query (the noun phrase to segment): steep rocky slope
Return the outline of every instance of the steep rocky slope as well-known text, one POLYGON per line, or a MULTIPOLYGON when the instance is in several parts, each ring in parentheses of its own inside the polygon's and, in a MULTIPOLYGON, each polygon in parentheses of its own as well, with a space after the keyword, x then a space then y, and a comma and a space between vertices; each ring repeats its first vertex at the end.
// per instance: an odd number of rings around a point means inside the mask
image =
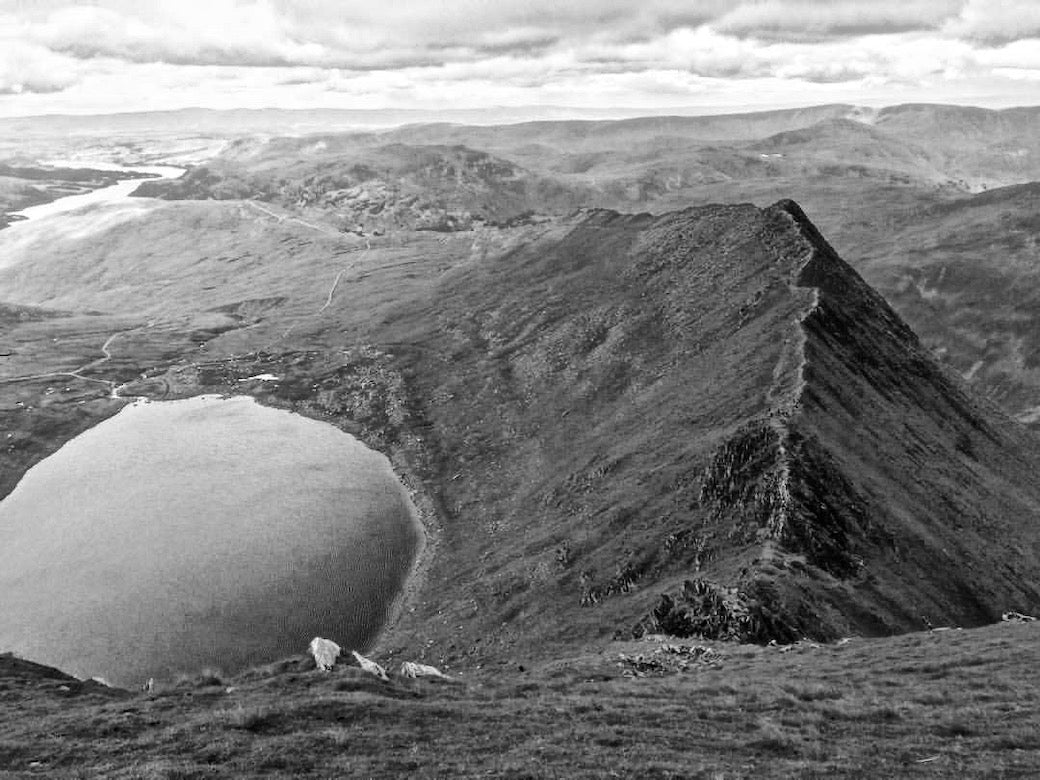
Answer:
POLYGON ((997 619, 1002 609, 1035 610, 1040 601, 1036 518, 1040 508, 1036 442, 998 412, 975 401, 931 361, 907 326, 830 248, 795 205, 784 202, 764 210, 743 206, 694 209, 653 218, 599 211, 581 216, 502 256, 481 258, 444 276, 431 304, 401 310, 390 329, 413 334, 434 318, 440 325, 397 355, 426 422, 444 508, 443 535, 421 598, 394 637, 424 638, 444 654, 500 654, 517 648, 660 630, 760 640, 913 630, 930 624, 977 624, 997 619))
POLYGON ((900 214, 887 231, 852 228, 842 236, 855 254, 863 273, 878 286, 941 360, 1018 418, 1035 424, 1040 418, 1040 376, 1037 371, 1040 354, 1036 323, 1040 288, 1036 259, 1040 256, 1040 183, 1032 182, 931 204, 922 203, 907 214, 900 214))

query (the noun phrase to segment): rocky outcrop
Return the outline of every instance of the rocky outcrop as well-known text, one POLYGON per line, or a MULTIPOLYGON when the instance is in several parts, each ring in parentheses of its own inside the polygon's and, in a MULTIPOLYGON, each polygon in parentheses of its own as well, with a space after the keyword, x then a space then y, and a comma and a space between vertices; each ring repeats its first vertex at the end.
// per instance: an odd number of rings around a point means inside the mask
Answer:
POLYGON ((586 191, 534 173, 502 158, 463 146, 389 144, 344 155, 342 150, 317 150, 313 143, 289 161, 280 157, 276 163, 253 168, 230 155, 192 169, 176 180, 143 183, 133 194, 170 200, 251 199, 274 203, 298 212, 310 210, 344 231, 378 235, 389 231, 412 230, 447 232, 468 231, 481 224, 505 224, 542 211, 571 211, 586 191))
POLYGON ((703 597, 724 586, 701 584, 692 598, 690 582, 664 596, 635 632, 648 625, 686 635, 729 635, 744 639, 828 638, 846 633, 908 630, 932 624, 972 624, 999 619, 1001 603, 1036 603, 1036 481, 1011 453, 1021 446, 1035 459, 1035 442, 995 410, 974 399, 923 352, 915 335, 879 296, 833 250, 794 203, 783 202, 766 211, 767 218, 794 228, 776 245, 783 259, 801 243, 802 255, 790 268, 789 285, 813 290, 813 299, 796 318, 797 330, 775 371, 769 407, 718 445, 702 477, 701 500, 718 558, 743 547, 756 550, 753 560, 728 582, 731 604, 703 597), (771 590, 770 619, 749 625, 755 602, 746 597, 747 590, 767 584, 771 590), (1015 503, 1015 522, 1000 507, 1015 503))

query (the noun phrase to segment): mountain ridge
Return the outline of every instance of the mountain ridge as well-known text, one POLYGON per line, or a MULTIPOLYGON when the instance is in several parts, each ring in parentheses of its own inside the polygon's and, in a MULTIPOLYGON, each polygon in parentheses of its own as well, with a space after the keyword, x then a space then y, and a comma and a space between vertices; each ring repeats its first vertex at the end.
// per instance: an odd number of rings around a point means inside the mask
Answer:
MULTIPOLYGON (((1036 606, 1037 591, 1015 584, 1024 571, 1037 569, 1028 556, 1009 557, 1019 569, 1005 574, 998 585, 953 575, 955 598, 944 591, 942 565, 925 578, 928 596, 900 606, 894 592, 910 593, 922 571, 911 552, 892 552, 900 546, 901 518, 922 510, 924 499, 912 485, 888 507, 873 482, 860 479, 835 453, 852 446, 848 440, 834 437, 834 425, 820 423, 821 416, 855 400, 828 387, 826 371, 842 369, 880 404, 896 402, 922 418, 928 446, 945 456, 955 448, 929 418, 962 417, 955 426, 963 448, 997 447, 990 441, 1010 421, 986 422, 993 411, 978 410, 923 352, 915 336, 876 292, 834 253, 796 205, 784 202, 761 212, 750 207, 716 207, 714 214, 760 215, 759 235, 775 241, 766 251, 784 253, 798 329, 785 331, 792 345, 778 354, 767 370, 774 379, 758 412, 732 420, 737 432, 717 448, 698 457, 714 459, 719 479, 713 482, 713 465, 708 465, 698 494, 711 524, 730 523, 714 554, 730 561, 713 587, 717 602, 751 600, 761 622, 758 628, 720 620, 717 635, 753 639, 840 636, 851 632, 884 633, 919 629, 925 621, 976 624, 997 619, 1002 609, 1036 606), (766 450, 779 454, 763 471, 726 491, 727 468, 734 472, 733 451, 752 459, 766 450), (879 590, 871 584, 860 559, 866 552, 878 558, 880 569, 895 578, 879 590), (877 345, 889 344, 877 358, 877 375, 858 375, 850 367, 877 345), (861 339, 852 357, 838 359, 828 352, 835 337, 861 339), (870 328, 857 331, 866 311, 870 316, 870 328), (788 562, 801 558, 800 571, 790 571, 788 562), (803 576, 806 564, 819 573, 803 576), (768 576, 756 578, 755 572, 764 568, 768 576), (781 220, 790 225, 775 234, 781 220), (904 389, 904 379, 919 383, 904 389)), ((684 571, 665 561, 650 563, 635 552, 609 579, 582 574, 582 602, 594 611, 606 600, 627 598, 674 577, 710 581, 697 564, 684 571)), ((707 220, 713 208, 648 217, 625 217, 606 210, 585 214, 576 231, 630 228, 650 232, 693 213, 707 220)), ((907 546, 928 548, 928 534, 950 537, 943 518, 929 517, 923 525, 910 523, 907 546)), ((753 320, 748 313, 774 294, 766 283, 729 314, 738 329, 753 320)), ((635 262, 624 270, 627 279, 639 278, 640 267, 648 263, 654 268, 647 285, 677 258, 636 253, 635 262)), ((963 495, 945 485, 939 492, 971 505, 968 487, 963 495)), ((899 431, 884 439, 898 458, 910 457, 898 449, 899 431)), ((1036 517, 1036 486, 1023 507, 1036 517)), ((1018 528, 1030 545, 1035 545, 1035 528, 1018 528)), ((676 239, 683 229, 696 229, 695 221, 677 228, 666 240, 676 239)), ((895 425, 901 412, 887 411, 887 424, 895 425)), ((961 465, 943 461, 943 466, 960 475, 961 465)), ((605 470, 621 475, 608 459, 605 470)), ((991 520, 983 520, 982 531, 993 527, 991 520)))
MULTIPOLYGON (((116 227, 101 254, 63 265, 62 286, 89 308, 115 299, 145 320, 177 310, 186 333, 149 329, 121 341, 119 380, 130 394, 180 397, 208 392, 247 392, 262 401, 334 423, 385 452, 436 516, 422 578, 381 647, 397 656, 420 648, 424 659, 451 663, 539 654, 661 628, 758 641, 902 632, 931 624, 991 622, 1007 609, 1036 613, 1037 533, 1040 491, 1031 470, 1040 468, 1036 439, 967 394, 931 360, 907 325, 834 251, 796 204, 784 200, 763 210, 749 204, 694 207, 655 216, 595 209, 531 224, 431 235, 421 231, 370 240, 320 234, 237 268, 233 286, 108 292, 105 280, 136 255, 109 241, 134 238, 116 227), (270 290, 272 272, 295 283, 254 316, 227 316, 270 290), (350 250, 350 275, 332 300, 326 285, 344 268, 331 256, 350 250), (279 383, 241 383, 260 372, 282 377, 279 383)), ((295 229, 289 221, 260 220, 240 247, 233 231, 215 231, 206 244, 182 247, 189 281, 222 270, 243 252, 295 229)), ((246 213, 245 205, 188 203, 155 213, 219 214, 219 226, 246 213)), ((32 273, 45 276, 59 267, 36 259, 32 273)), ((162 274, 177 279, 180 260, 170 257, 162 274)), ((33 285, 12 285, 32 304, 33 285)))

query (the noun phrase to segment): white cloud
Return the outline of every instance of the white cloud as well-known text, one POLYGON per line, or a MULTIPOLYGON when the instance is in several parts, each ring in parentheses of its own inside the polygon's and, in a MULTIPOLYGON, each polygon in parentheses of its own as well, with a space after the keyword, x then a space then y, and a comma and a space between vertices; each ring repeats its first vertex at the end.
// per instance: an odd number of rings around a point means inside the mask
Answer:
POLYGON ((112 57, 132 62, 167 62, 185 64, 272 65, 321 61, 326 52, 322 44, 295 40, 288 32, 285 20, 268 2, 237 3, 232 0, 207 0, 205 15, 191 4, 159 0, 152 14, 126 13, 102 6, 67 6, 53 10, 43 21, 32 26, 28 32, 32 39, 56 51, 80 58, 112 57))
POLYGON ((73 85, 80 79, 79 64, 44 47, 3 35, 4 30, 10 29, 9 24, 0 17, 0 94, 18 94, 59 92, 73 85))
POLYGON ((721 32, 742 36, 775 39, 813 39, 936 29, 957 12, 961 4, 959 0, 807 0, 764 0, 760 2, 742 2, 711 24, 721 32))
MULTIPOLYGON (((1034 0, 967 0, 959 14, 945 25, 944 30, 948 35, 986 44, 999 44, 1026 39, 1040 39, 1040 4, 1034 0)), ((1040 40, 1033 40, 1033 46, 1040 46, 1040 40)))
POLYGON ((622 32, 625 37, 652 35, 678 20, 698 23, 711 19, 722 4, 716 0, 693 4, 664 0, 633 4, 624 0, 570 0, 528 0, 522 3, 457 0, 451 3, 404 0, 390 3, 264 0, 153 0, 131 4, 123 0, 109 0, 89 5, 46 1, 31 15, 25 33, 32 40, 81 58, 112 56, 134 62, 169 62, 185 64, 260 65, 290 64, 366 68, 432 64, 460 58, 475 58, 487 53, 540 51, 564 38, 622 32))
POLYGON ((1040 69, 1040 43, 1033 41, 1019 40, 998 48, 982 50, 977 52, 975 56, 982 67, 1005 70, 1025 70, 1040 69))
POLYGON ((801 96, 797 103, 888 93, 896 101, 904 88, 939 98, 976 89, 1023 96, 1018 102, 1037 102, 1024 93, 1032 72, 1040 68, 1040 40, 1025 37, 1040 28, 1040 3, 1011 0, 981 3, 977 0, 771 0, 747 1, 605 0, 452 0, 395 0, 378 4, 348 0, 95 0, 89 4, 60 0, 0 0, 0 111, 30 111, 62 103, 132 109, 158 104, 283 105, 461 105, 557 102, 637 105, 707 100, 765 100, 801 96))

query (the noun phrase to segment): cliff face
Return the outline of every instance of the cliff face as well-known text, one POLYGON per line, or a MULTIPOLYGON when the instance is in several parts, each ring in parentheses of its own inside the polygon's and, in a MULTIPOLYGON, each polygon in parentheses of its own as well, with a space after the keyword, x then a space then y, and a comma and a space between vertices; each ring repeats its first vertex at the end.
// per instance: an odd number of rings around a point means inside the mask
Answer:
MULTIPOLYGON (((830 247, 793 202, 783 202, 766 211, 768 219, 787 223, 791 231, 778 249, 780 261, 792 269, 791 285, 812 290, 815 296, 799 317, 795 346, 776 375, 790 377, 764 419, 751 420, 717 450, 705 475, 700 499, 725 539, 759 547, 759 556, 738 576, 737 592, 743 611, 737 624, 716 618, 722 632, 754 639, 910 630, 933 624, 973 625, 998 619, 1002 609, 1036 603, 1036 483, 1026 462, 1035 456, 1035 443, 998 413, 973 400, 923 353, 914 334, 830 247)), ((668 597, 637 630, 657 630, 704 609, 687 585, 679 597, 668 597)))
POLYGON ((404 369, 442 472, 444 529, 425 589, 387 642, 420 636, 433 655, 530 653, 545 644, 660 631, 760 640, 896 632, 943 624, 975 625, 999 618, 1001 610, 1040 608, 1036 519, 1040 514, 1037 443, 999 413, 975 401, 925 356, 911 330, 831 248, 795 204, 785 201, 762 211, 751 206, 706 207, 655 217, 586 211, 508 251, 481 253, 443 277, 427 309, 403 311, 388 326, 405 333, 433 315, 440 324, 436 334, 407 357, 404 369))

